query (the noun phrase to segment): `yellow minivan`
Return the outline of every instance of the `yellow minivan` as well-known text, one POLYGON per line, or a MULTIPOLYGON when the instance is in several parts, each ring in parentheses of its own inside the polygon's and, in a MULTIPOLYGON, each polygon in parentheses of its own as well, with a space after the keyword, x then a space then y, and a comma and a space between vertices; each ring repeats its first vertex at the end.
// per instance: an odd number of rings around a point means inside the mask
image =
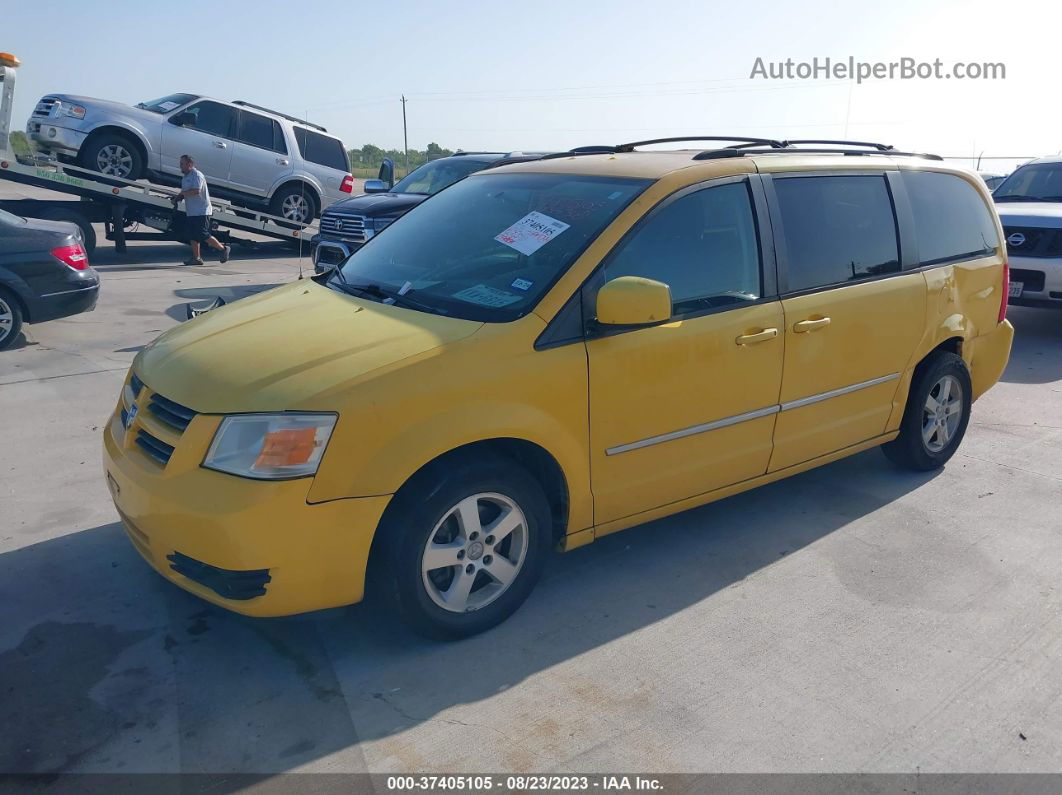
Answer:
POLYGON ((696 138, 712 148, 653 152, 639 144, 587 148, 469 176, 409 212, 329 274, 281 287, 210 312, 165 333, 137 355, 104 435, 105 475, 132 544, 163 577, 211 602, 250 616, 277 616, 359 602, 369 576, 415 628, 450 638, 480 632, 509 616, 527 598, 552 548, 572 549, 604 535, 764 484, 878 445, 898 465, 923 470, 943 466, 963 438, 973 402, 1000 378, 1014 332, 1005 318, 1009 282, 1000 226, 990 196, 977 175, 930 156, 904 155, 882 145, 696 138))

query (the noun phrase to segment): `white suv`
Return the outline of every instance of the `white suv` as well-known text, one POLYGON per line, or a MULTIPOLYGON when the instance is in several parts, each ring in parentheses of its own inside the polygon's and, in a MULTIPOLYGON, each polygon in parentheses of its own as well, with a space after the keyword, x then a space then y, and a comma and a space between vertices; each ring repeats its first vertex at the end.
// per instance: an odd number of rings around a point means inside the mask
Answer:
POLYGON ((191 155, 208 180, 213 196, 246 206, 267 208, 271 213, 299 223, 308 223, 327 205, 352 193, 353 181, 344 144, 323 127, 242 101, 227 102, 180 92, 132 107, 120 103, 64 94, 50 94, 40 99, 27 125, 27 134, 40 148, 84 168, 133 181, 145 177, 153 181, 172 184, 180 175, 178 160, 183 153, 191 155))

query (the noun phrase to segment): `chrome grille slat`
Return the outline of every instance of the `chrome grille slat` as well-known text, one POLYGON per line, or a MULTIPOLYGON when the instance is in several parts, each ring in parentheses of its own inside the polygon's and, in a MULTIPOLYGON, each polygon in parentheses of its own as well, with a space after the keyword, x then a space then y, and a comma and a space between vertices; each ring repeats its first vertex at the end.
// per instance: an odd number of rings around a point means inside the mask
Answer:
POLYGON ((321 216, 318 230, 348 239, 362 241, 367 239, 367 221, 364 216, 332 212, 327 212, 321 216))

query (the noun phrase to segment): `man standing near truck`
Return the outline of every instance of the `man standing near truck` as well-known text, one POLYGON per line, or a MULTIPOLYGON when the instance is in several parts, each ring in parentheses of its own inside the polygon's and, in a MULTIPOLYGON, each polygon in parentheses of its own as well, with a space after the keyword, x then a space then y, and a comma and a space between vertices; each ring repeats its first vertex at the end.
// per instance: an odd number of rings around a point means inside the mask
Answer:
POLYGON ((182 173, 181 192, 172 200, 175 208, 181 200, 185 201, 186 215, 185 234, 192 250, 192 257, 182 263, 187 266, 203 265, 204 261, 201 257, 201 243, 205 242, 212 248, 221 252, 220 259, 221 264, 227 262, 230 252, 230 246, 221 244, 211 233, 210 225, 212 212, 208 188, 204 175, 195 166, 195 159, 186 154, 180 157, 180 169, 182 173))

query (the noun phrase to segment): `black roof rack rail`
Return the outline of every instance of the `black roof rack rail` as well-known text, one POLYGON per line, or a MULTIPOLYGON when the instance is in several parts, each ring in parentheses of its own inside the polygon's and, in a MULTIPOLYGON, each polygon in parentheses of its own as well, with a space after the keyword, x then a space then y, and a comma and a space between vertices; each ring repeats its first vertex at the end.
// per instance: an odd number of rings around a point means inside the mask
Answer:
POLYGON ((327 133, 327 129, 320 125, 309 122, 303 119, 248 102, 240 100, 234 100, 232 104, 254 109, 275 115, 286 119, 290 121, 314 128, 327 133))
POLYGON ((588 146, 577 147, 567 151, 562 151, 545 154, 539 159, 543 160, 548 159, 556 159, 583 155, 604 154, 612 154, 617 152, 617 148, 612 146, 604 145, 592 145, 588 146))
POLYGON ((818 154, 822 153, 839 154, 850 156, 869 156, 878 155, 914 157, 932 160, 943 160, 942 156, 926 153, 904 152, 891 149, 866 151, 841 148, 802 148, 789 147, 785 148, 766 148, 754 149, 746 148, 740 149, 728 148, 702 151, 693 157, 694 160, 705 160, 761 154, 780 155, 818 154))
POLYGON ((782 148, 785 144, 779 140, 741 136, 687 136, 685 137, 671 137, 639 141, 621 144, 614 148, 617 153, 633 152, 636 147, 655 144, 696 141, 731 141, 742 142, 737 146, 761 145, 773 148, 782 148))
POLYGON ((788 139, 783 142, 786 146, 806 144, 815 144, 837 146, 855 146, 871 148, 880 151, 885 151, 894 150, 895 147, 891 145, 873 142, 829 139, 788 139))

